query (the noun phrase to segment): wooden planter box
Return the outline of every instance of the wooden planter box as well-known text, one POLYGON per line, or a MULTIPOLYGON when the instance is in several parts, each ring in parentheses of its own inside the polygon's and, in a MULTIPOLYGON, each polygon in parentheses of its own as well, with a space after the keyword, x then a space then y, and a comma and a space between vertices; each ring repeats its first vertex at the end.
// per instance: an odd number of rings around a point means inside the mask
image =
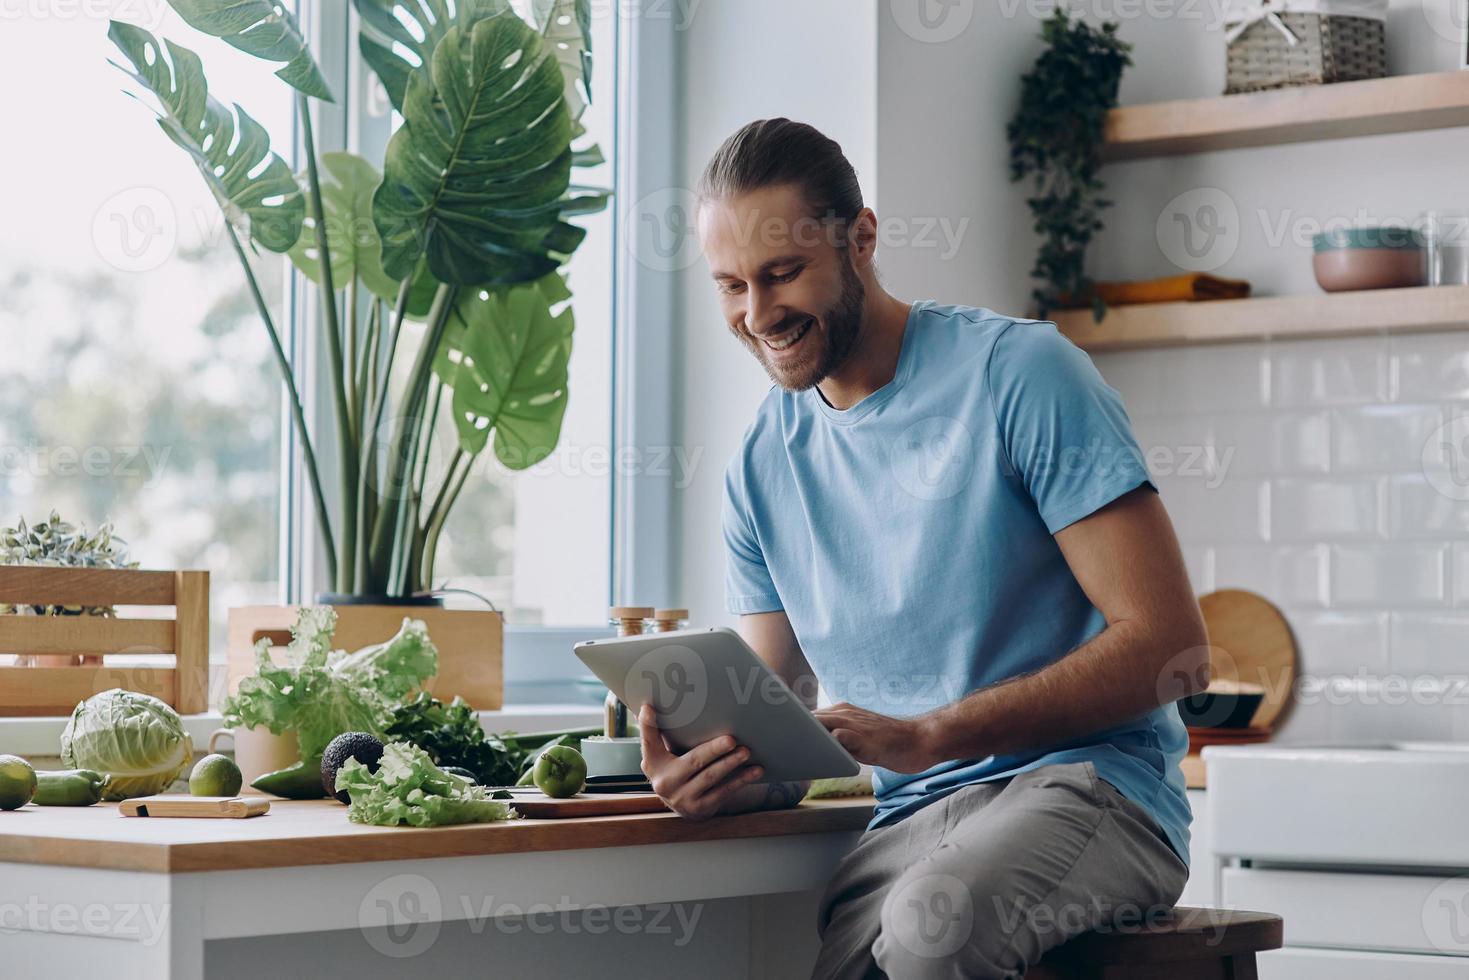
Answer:
MULTIPOLYGON (((459 695, 476 710, 495 710, 503 706, 503 619, 499 613, 486 610, 457 610, 428 606, 385 606, 349 605, 333 607, 339 617, 331 648, 352 651, 391 639, 406 618, 422 619, 439 654, 439 672, 424 687, 445 703, 459 695)), ((257 606, 230 609, 228 615, 228 691, 234 694, 241 679, 255 673, 254 646, 261 638, 271 638, 276 654, 288 643, 300 606, 257 606)))
POLYGON ((0 603, 12 605, 173 606, 172 618, 144 619, 75 615, 0 615, 0 654, 102 657, 102 664, 67 666, 0 666, 0 716, 70 715, 77 703, 93 694, 116 687, 156 696, 184 715, 207 710, 209 638, 209 573, 205 571, 162 571, 26 566, 0 566, 0 603), (109 666, 108 657, 172 653, 174 666, 109 666))

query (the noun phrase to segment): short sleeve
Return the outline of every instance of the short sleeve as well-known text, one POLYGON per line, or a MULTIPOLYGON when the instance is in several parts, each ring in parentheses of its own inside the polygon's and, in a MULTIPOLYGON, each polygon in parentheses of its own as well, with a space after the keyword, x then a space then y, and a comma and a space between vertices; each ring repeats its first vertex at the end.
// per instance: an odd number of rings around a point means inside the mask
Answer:
POLYGON ((726 472, 722 512, 723 535, 726 553, 725 593, 729 613, 739 615, 779 611, 784 608, 771 577, 760 543, 750 519, 741 460, 736 459, 726 472))
POLYGON ((1053 534, 1091 514, 1138 486, 1153 486, 1119 394, 1105 382, 1088 355, 1062 336, 1052 323, 1019 321, 1006 328, 996 341, 987 367, 987 378, 1006 464, 1034 501, 1047 529, 1053 534))

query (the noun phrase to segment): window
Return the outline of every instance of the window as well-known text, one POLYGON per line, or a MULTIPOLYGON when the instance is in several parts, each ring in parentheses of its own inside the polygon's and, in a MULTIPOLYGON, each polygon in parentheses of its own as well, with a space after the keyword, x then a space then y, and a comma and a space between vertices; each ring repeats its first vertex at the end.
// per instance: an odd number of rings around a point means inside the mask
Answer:
MULTIPOLYGON (((13 137, 0 164, 9 191, 0 251, 0 323, 0 523, 43 520, 54 507, 66 519, 93 527, 110 518, 143 567, 211 569, 215 656, 222 658, 227 607, 279 601, 282 462, 280 389, 269 349, 222 228, 218 209, 193 164, 155 125, 148 108, 124 94, 134 83, 107 61, 118 57, 107 35, 109 15, 168 36, 200 53, 217 96, 242 102, 288 156, 293 124, 291 96, 271 75, 271 66, 191 30, 165 4, 113 3, 31 5, 0 28, 0 80, 8 94, 5 125, 13 137)), ((278 323, 286 324, 281 262, 261 261, 258 270, 278 323)))

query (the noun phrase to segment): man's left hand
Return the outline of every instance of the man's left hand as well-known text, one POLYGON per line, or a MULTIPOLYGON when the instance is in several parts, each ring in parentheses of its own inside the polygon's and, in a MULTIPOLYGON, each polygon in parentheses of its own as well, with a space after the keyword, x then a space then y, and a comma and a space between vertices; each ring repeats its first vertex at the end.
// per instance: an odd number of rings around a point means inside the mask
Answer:
POLYGON ((882 715, 844 702, 814 711, 817 719, 830 730, 835 738, 860 762, 903 773, 922 772, 942 760, 933 757, 931 747, 931 723, 922 716, 904 719, 882 715))

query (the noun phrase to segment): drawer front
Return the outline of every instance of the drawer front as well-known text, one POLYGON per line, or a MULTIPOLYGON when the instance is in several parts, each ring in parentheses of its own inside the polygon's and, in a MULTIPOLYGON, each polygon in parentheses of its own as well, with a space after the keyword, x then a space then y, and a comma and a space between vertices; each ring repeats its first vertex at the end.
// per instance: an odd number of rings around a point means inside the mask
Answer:
MULTIPOLYGON (((1469 957, 1469 877, 1461 877, 1285 871, 1226 868, 1222 877, 1225 907, 1276 913, 1284 918, 1285 945, 1365 950, 1395 951, 1469 957)), ((1460 960, 1454 964, 1462 976, 1469 976, 1469 965, 1460 960)))
POLYGON ((1451 957, 1306 949, 1285 949, 1260 954, 1258 958, 1258 980, 1464 980, 1466 969, 1464 961, 1451 957))

